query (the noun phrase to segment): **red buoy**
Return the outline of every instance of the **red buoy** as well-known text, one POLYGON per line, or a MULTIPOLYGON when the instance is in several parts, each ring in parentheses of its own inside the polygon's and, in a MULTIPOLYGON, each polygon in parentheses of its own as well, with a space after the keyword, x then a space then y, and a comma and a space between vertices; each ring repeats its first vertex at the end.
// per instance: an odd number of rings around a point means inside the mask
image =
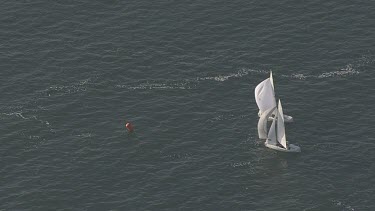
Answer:
POLYGON ((133 132, 134 130, 134 129, 131 123, 129 122, 127 122, 125 126, 129 132, 133 132))

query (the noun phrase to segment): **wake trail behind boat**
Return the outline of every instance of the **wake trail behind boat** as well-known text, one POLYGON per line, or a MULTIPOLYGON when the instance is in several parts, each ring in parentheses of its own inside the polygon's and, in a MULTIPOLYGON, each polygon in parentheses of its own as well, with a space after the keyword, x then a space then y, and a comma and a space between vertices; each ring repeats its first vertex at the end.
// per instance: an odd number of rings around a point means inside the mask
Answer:
POLYGON ((149 80, 145 82, 140 82, 140 81, 130 84, 118 84, 114 85, 116 88, 132 90, 178 90, 176 89, 185 90, 190 90, 197 89, 199 85, 207 81, 219 82, 219 83, 227 81, 232 79, 236 79, 244 77, 250 74, 263 74, 269 72, 265 70, 261 70, 242 68, 236 72, 232 73, 216 75, 217 76, 211 76, 191 78, 176 80, 167 80, 169 79, 161 80, 149 80))
POLYGON ((336 71, 326 72, 322 73, 318 75, 307 75, 296 73, 295 73, 291 75, 282 75, 282 77, 303 80, 310 78, 315 78, 320 79, 324 78, 337 77, 343 77, 360 74, 360 72, 358 70, 354 69, 352 65, 348 64, 345 68, 336 71))
POLYGON ((310 78, 314 78, 321 79, 326 78, 345 77, 354 75, 358 75, 362 73, 361 69, 367 65, 371 65, 375 63, 375 59, 374 56, 369 56, 365 55, 358 59, 358 60, 348 64, 338 70, 326 72, 316 75, 307 75, 300 73, 294 73, 290 75, 282 75, 282 77, 304 80, 310 78))

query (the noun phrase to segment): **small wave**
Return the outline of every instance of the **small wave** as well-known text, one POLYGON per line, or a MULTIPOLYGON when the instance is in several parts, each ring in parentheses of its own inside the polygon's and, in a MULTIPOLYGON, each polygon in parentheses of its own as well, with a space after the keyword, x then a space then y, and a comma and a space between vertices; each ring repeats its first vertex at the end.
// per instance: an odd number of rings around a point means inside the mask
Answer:
POLYGON ((312 150, 316 151, 320 150, 318 151, 325 151, 335 149, 337 149, 337 144, 331 143, 321 143, 319 144, 315 144, 311 146, 312 150))
POLYGON ((362 55, 362 57, 358 60, 357 64, 358 62, 358 66, 362 66, 372 64, 374 64, 375 60, 375 57, 372 55, 362 55))
POLYGON ((2 106, 1 105, 0 110, 4 111, 8 111, 21 110, 24 108, 24 105, 4 105, 6 106, 2 106))
POLYGON ((33 135, 29 135, 29 139, 32 140, 38 140, 42 137, 34 135, 33 135))
POLYGON ((93 134, 91 133, 83 133, 75 136, 83 138, 89 138, 93 136, 93 134))
POLYGON ((172 159, 172 160, 179 159, 190 159, 192 156, 192 154, 188 153, 173 153, 171 154, 166 154, 162 155, 163 158, 172 159))
POLYGON ((356 210, 354 208, 349 205, 338 200, 332 200, 332 203, 336 206, 340 208, 342 208, 342 210, 352 211, 356 210))
POLYGON ((51 124, 47 121, 39 119, 37 116, 32 116, 30 117, 42 123, 43 124, 44 124, 49 127, 50 125, 51 124))
POLYGON ((28 118, 24 117, 21 112, 13 112, 11 113, 1 113, 1 115, 8 116, 13 116, 18 117, 24 119, 30 119, 28 118))
POLYGON ((219 115, 211 118, 205 121, 208 122, 213 122, 225 120, 229 120, 234 119, 234 115, 232 114, 228 115, 219 115))
POLYGON ((48 140, 44 137, 39 135, 31 134, 29 132, 20 130, 22 131, 18 131, 17 134, 19 134, 19 136, 23 137, 25 141, 25 146, 24 150, 28 151, 29 150, 38 149, 39 147, 40 146, 48 140))
POLYGON ((226 114, 220 114, 222 115, 218 115, 207 120, 205 121, 208 122, 213 122, 225 120, 229 120, 242 119, 246 118, 250 115, 242 115, 226 114))
POLYGON ((52 132, 52 129, 50 127, 50 123, 48 121, 44 120, 43 120, 39 118, 35 115, 33 115, 29 117, 25 117, 22 112, 13 112, 11 113, 1 113, 1 115, 8 116, 12 116, 27 120, 33 119, 48 127, 52 132))
POLYGON ((246 139, 242 140, 241 143, 242 144, 249 145, 253 145, 251 146, 257 147, 261 145, 261 140, 260 142, 257 138, 259 137, 255 136, 254 135, 254 134, 250 132, 247 135, 246 139))
MULTIPOLYGON (((40 119, 38 116, 34 115, 30 116, 26 115, 21 112, 13 112, 11 113, 2 113, 2 115, 11 116, 9 117, 15 118, 19 118, 25 120, 32 121, 36 121, 40 123, 37 127, 40 126, 41 130, 38 131, 41 133, 35 133, 35 130, 32 129, 31 130, 27 129, 23 130, 20 130, 19 134, 26 139, 26 144, 25 142, 26 150, 32 149, 36 149, 40 146, 47 141, 45 131, 48 131, 53 134, 55 131, 51 126, 49 122, 45 120, 40 119)), ((32 122, 28 124, 33 124, 33 122, 32 122)), ((31 128, 33 127, 29 125, 30 127, 31 128)))
POLYGON ((257 173, 256 168, 256 164, 254 162, 248 161, 243 161, 245 162, 241 162, 231 163, 230 166, 234 168, 246 169, 249 175, 250 174, 255 174, 257 173))
POLYGON ((29 135, 27 136, 25 135, 28 140, 27 145, 26 143, 27 149, 36 149, 44 143, 46 142, 46 139, 36 135, 29 135))
POLYGON ((231 163, 231 166, 235 168, 238 167, 248 166, 253 167, 254 166, 252 162, 248 161, 246 162, 241 162, 231 163))

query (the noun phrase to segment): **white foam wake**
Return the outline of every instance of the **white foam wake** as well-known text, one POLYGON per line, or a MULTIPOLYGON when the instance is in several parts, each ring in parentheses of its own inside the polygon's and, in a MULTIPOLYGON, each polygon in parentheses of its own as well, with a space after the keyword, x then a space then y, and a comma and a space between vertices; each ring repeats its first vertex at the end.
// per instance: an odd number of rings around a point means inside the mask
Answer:
POLYGON ((13 116, 18 117, 23 119, 27 119, 29 118, 24 117, 21 112, 12 112, 10 113, 1 113, 1 115, 8 116, 13 116))
POLYGON ((250 69, 243 68, 241 69, 235 73, 231 73, 227 75, 222 75, 207 77, 203 77, 197 78, 198 81, 207 80, 212 80, 220 82, 226 81, 233 78, 240 78, 249 74, 250 73, 266 73, 269 71, 261 70, 250 69))
POLYGON ((332 203, 337 207, 341 208, 343 210, 352 211, 356 210, 354 208, 349 205, 338 200, 332 200, 332 203))
POLYGON ((344 77, 361 74, 361 73, 360 69, 365 66, 367 65, 374 64, 375 60, 372 56, 368 56, 364 55, 356 61, 353 62, 346 65, 342 68, 338 70, 334 71, 325 72, 318 75, 306 75, 298 73, 295 73, 291 75, 282 75, 282 77, 292 78, 297 79, 303 80, 309 78, 317 78, 322 79, 320 78, 340 77, 344 77))
POLYGON ((41 92, 50 97, 51 96, 64 96, 64 95, 76 93, 81 92, 85 92, 87 89, 91 81, 91 78, 86 78, 88 79, 84 79, 72 84, 66 85, 53 85, 42 91, 41 92))
POLYGON ((353 75, 360 74, 360 72, 355 69, 351 64, 349 64, 344 68, 340 69, 339 71, 335 71, 323 73, 317 76, 317 78, 337 77, 344 77, 349 75, 353 75))
POLYGON ((308 78, 317 78, 321 79, 322 78, 339 77, 343 77, 360 74, 360 71, 359 71, 352 66, 354 65, 348 64, 347 66, 341 69, 336 71, 326 72, 322 73, 318 75, 305 75, 300 73, 296 73, 289 75, 282 75, 282 77, 291 78, 302 80, 304 80, 308 78))
POLYGON ((48 127, 50 127, 50 123, 49 122, 38 118, 37 116, 33 115, 29 117, 25 117, 22 113, 23 112, 18 111, 18 112, 5 113, 1 113, 1 115, 6 116, 12 116, 27 120, 32 119, 33 119, 39 122, 48 127))
POLYGON ((195 89, 197 85, 188 80, 184 80, 182 81, 163 81, 157 82, 159 81, 151 82, 148 81, 146 82, 134 85, 115 85, 116 88, 130 89, 133 90, 145 90, 150 89, 150 90, 154 89, 161 90, 180 89, 195 89))
POLYGON ((242 68, 236 72, 223 75, 212 76, 202 77, 198 77, 194 79, 169 80, 149 80, 149 81, 130 84, 121 84, 113 85, 117 88, 133 90, 171 90, 175 89, 186 90, 197 89, 198 84, 204 81, 211 80, 209 81, 223 82, 231 79, 240 78, 252 73, 261 74, 265 74, 269 72, 265 70, 262 70, 242 68))

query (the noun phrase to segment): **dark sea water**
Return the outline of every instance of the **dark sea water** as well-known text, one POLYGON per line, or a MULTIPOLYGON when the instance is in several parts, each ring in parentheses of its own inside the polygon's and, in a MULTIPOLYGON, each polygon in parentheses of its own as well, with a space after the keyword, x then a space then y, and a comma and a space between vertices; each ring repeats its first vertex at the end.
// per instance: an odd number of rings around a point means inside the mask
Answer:
POLYGON ((61 0, 57 1, 27 0, 14 1, 4 0, 0 9, 0 210, 310 210, 375 210, 375 114, 374 110, 375 72, 375 1, 291 1, 238 0, 230 1, 166 1, 118 1, 61 0), (296 122, 286 125, 286 135, 289 142, 299 145, 303 151, 299 154, 279 153, 266 148, 257 135, 258 110, 254 98, 254 87, 267 77, 273 70, 276 94, 282 100, 285 113, 293 116, 296 122), (133 122, 135 133, 129 134, 123 125, 128 121, 133 122))

